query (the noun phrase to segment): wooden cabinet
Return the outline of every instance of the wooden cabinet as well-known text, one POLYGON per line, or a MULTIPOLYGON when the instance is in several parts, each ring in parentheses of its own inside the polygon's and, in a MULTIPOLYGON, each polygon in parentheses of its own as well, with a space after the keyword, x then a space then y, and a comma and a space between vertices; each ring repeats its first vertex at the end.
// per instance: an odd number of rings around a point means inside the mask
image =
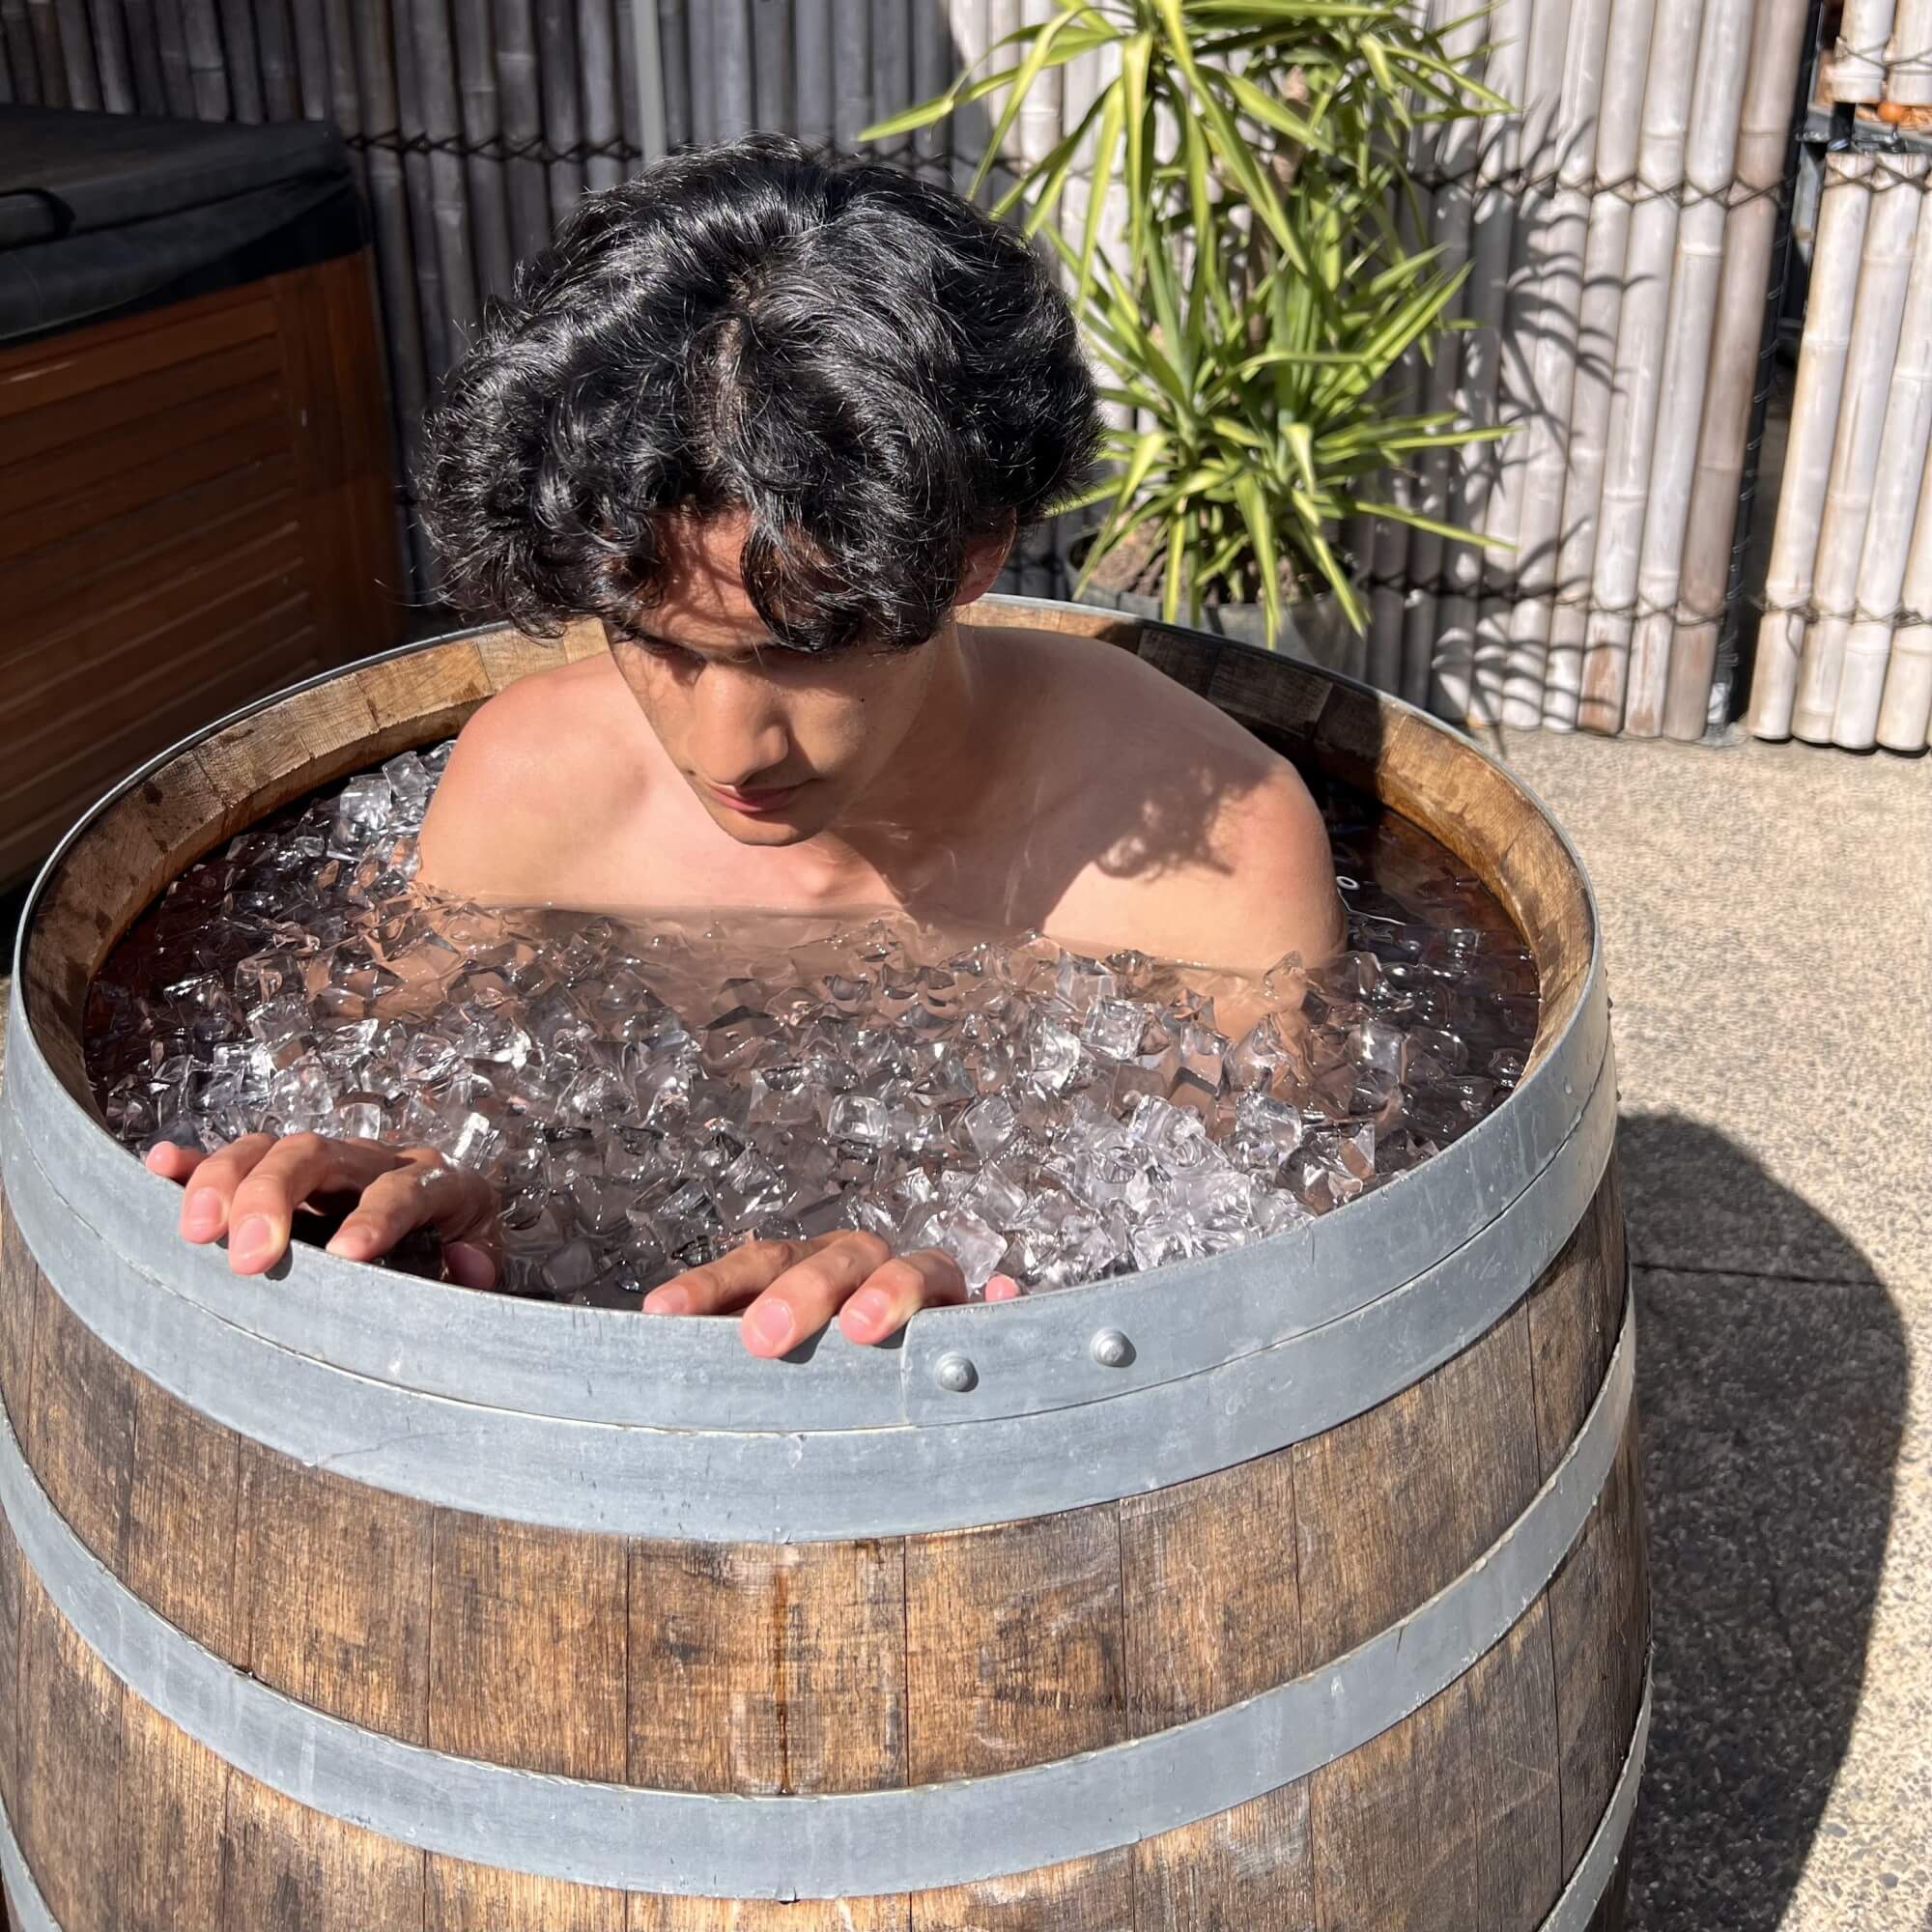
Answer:
POLYGON ((29 874, 89 803, 137 765, 247 699, 395 642, 407 614, 366 250, 0 351, 0 887, 29 874))

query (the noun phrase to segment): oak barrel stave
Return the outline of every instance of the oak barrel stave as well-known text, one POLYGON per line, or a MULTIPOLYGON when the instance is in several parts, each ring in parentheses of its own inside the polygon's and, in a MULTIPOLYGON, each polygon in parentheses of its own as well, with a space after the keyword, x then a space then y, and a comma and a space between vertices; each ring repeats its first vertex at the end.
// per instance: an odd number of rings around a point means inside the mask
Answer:
MULTIPOLYGON (((1623 1327, 1626 1290, 1613 1161, 1568 1239, 1501 1317, 1446 1362, 1329 1430, 1156 1490, 1015 1519, 910 1534, 771 1544, 590 1532, 497 1519, 303 1464, 198 1412, 86 1328, 9 1214, 0 1263, 0 1395, 28 1466, 71 1534, 125 1589, 224 1664, 344 1722, 461 1759, 650 1792, 853 1795, 1063 1766, 1078 1753, 1151 1741, 1321 1672, 1465 1578, 1514 1529, 1587 1426, 1623 1327)), ((67 1623, 9 1535, 0 1545, 0 1662, 21 1692, 20 1721, 0 1734, 0 1795, 38 1893, 61 1927, 173 1921, 225 1925, 1036 1926, 1097 1927, 1544 1925, 1622 1785, 1644 1690, 1648 1609, 1631 1419, 1624 1447, 1520 1615, 1433 1697, 1331 1761, 1208 1817, 1124 1837, 1039 1869, 1007 1870, 997 1842, 975 1850, 983 1877, 792 1904, 570 1882, 369 1830, 260 1782, 121 1685, 67 1623), (52 1847, 47 1793, 104 1821, 81 1849, 52 1847), (129 1819, 173 1818, 181 1858, 129 1819)), ((185 864, 268 810, 406 745, 446 736, 484 696, 555 654, 500 632, 387 658, 266 706, 181 751, 95 819, 43 882, 32 917, 20 996, 51 1075, 79 1105, 77 1024, 87 980, 142 906, 185 864)), ((1539 1064, 1588 1015, 1599 975, 1587 890, 1558 836, 1478 753, 1398 708, 1281 662, 1095 611, 1014 605, 1020 620, 1115 635, 1283 744, 1402 805, 1495 886, 1538 955, 1546 997, 1539 1064)), ((1564 1929, 1622 1922, 1608 1870, 1564 1929)), ((579 630, 565 652, 602 648, 579 630)))

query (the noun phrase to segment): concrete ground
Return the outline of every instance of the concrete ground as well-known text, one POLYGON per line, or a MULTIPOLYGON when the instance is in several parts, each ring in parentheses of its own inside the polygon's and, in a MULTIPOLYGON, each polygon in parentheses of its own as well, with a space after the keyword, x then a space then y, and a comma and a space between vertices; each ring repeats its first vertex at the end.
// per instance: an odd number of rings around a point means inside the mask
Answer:
POLYGON ((1620 1150, 1639 1306, 1639 1380, 1655 1597, 1656 1707, 1632 1893, 1632 1932, 1932 1932, 1932 761, 1751 743, 1726 750, 1530 732, 1507 736, 1503 755, 1568 829, 1592 872, 1605 923, 1621 1101, 1620 1150))
POLYGON ((1622 1104, 1620 1149, 1640 1306, 1639 1375, 1656 1609, 1657 1701, 1632 1897, 1633 1932, 1932 1932, 1932 762, 1751 743, 1723 751, 1538 733, 1510 735, 1502 753, 1571 832, 1593 875, 1605 923, 1622 1104))

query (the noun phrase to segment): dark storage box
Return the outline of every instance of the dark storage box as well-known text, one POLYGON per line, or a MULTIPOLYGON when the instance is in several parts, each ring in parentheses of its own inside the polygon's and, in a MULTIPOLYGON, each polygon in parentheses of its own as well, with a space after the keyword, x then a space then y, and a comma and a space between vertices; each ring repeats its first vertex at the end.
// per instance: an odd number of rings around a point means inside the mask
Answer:
POLYGON ((395 640, 404 615, 380 357, 359 208, 339 137, 315 123, 249 128, 28 108, 0 108, 0 885, 29 872, 89 802, 147 757, 244 700, 395 640))

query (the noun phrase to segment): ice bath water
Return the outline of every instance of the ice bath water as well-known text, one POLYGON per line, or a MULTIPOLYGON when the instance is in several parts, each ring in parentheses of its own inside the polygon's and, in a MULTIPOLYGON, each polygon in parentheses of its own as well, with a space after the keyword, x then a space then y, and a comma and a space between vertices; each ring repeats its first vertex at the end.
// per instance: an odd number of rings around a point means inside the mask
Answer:
POLYGON ((209 1148, 252 1131, 312 1131, 430 1147, 493 1178, 503 1201, 508 1291, 619 1306, 748 1237, 867 1227, 899 1247, 948 1248, 977 1293, 996 1271, 1039 1291, 1237 1247, 1388 1184, 1474 1125, 1520 1078, 1538 1020, 1535 966, 1500 905, 1435 840, 1369 799, 1316 778, 1348 908, 1348 950, 1311 972, 1292 958, 1252 980, 1126 954, 1085 958, 1034 935, 942 933, 895 919, 854 924, 774 917, 617 919, 552 909, 485 910, 415 890, 413 836, 449 752, 447 745, 403 756, 256 826, 175 881, 111 954, 89 994, 88 1070, 111 1130, 136 1150, 163 1136, 209 1148))

